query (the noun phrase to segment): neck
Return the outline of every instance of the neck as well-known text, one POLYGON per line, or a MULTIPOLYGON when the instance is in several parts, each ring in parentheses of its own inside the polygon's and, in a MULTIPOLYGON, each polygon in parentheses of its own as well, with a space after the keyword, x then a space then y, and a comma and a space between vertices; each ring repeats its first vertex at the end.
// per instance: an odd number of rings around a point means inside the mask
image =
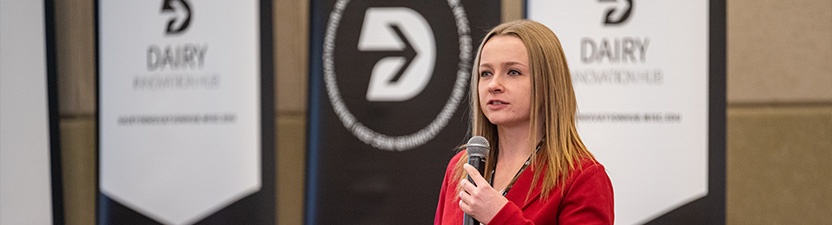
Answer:
POLYGON ((519 158, 526 159, 531 153, 531 148, 529 145, 529 141, 530 136, 528 123, 524 123, 520 125, 510 126, 498 126, 497 128, 498 132, 499 148, 498 158, 502 160, 509 160, 519 158))
POLYGON ((524 160, 534 151, 533 146, 529 146, 535 144, 543 138, 543 127, 542 122, 538 124, 537 135, 537 141, 533 143, 529 143, 530 134, 529 131, 529 124, 528 122, 511 125, 503 125, 497 126, 498 134, 499 153, 498 158, 503 159, 508 159, 521 158, 524 160))

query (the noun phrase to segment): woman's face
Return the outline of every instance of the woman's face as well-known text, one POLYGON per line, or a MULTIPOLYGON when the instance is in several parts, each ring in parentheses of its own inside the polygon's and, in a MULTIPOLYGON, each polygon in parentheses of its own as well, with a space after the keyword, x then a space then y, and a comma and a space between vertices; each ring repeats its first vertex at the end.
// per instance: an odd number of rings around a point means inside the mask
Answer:
POLYGON ((492 124, 510 126, 529 123, 531 85, 528 55, 525 46, 521 40, 514 36, 494 36, 484 44, 480 57, 478 91, 480 108, 492 124))

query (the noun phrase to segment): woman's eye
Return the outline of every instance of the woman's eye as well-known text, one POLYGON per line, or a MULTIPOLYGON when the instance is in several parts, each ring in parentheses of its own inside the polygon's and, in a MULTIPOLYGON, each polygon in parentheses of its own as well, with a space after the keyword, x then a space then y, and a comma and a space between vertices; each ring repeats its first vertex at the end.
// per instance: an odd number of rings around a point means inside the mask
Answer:
POLYGON ((510 70, 509 73, 511 75, 521 75, 521 73, 517 70, 510 70))
POLYGON ((482 71, 480 74, 481 77, 491 76, 489 75, 493 74, 489 71, 482 71))

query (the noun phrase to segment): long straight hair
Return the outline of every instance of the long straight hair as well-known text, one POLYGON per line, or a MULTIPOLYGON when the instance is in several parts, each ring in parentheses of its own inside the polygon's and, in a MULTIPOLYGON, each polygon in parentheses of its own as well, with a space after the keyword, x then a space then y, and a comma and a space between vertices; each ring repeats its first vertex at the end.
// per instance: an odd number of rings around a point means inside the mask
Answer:
MULTIPOLYGON (((480 106, 478 93, 479 69, 480 57, 483 47, 492 37, 508 35, 519 38, 524 44, 528 54, 531 77, 531 96, 529 148, 535 148, 537 143, 539 124, 543 124, 542 131, 545 138, 539 151, 532 156, 532 167, 535 171, 532 187, 539 181, 540 174, 545 171, 542 182, 542 197, 546 199, 554 188, 565 183, 571 172, 577 168, 579 162, 585 161, 596 162, 594 157, 587 149, 578 135, 575 122, 577 105, 570 74, 566 59, 557 36, 543 24, 529 20, 519 20, 501 24, 490 31, 482 40, 475 59, 470 81, 471 135, 486 137, 492 148, 487 157, 484 175, 487 181, 491 179, 491 171, 495 168, 499 143, 496 125, 491 123, 485 116, 480 106)), ((456 164, 455 173, 457 180, 464 179, 468 174, 461 168, 467 161, 467 152, 456 164)))

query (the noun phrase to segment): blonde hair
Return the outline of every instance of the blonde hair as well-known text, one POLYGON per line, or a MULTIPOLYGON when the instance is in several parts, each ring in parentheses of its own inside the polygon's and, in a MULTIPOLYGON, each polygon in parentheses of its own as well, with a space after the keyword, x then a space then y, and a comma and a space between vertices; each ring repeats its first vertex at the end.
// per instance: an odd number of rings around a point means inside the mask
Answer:
MULTIPOLYGON (((538 123, 543 125, 543 134, 545 138, 538 153, 532 156, 532 167, 536 169, 532 185, 537 184, 541 172, 545 171, 542 183, 542 196, 544 200, 556 186, 563 184, 581 160, 595 161, 594 156, 588 151, 578 135, 575 122, 577 105, 570 74, 562 48, 556 35, 544 25, 530 20, 519 20, 501 24, 490 31, 482 40, 475 59, 470 81, 471 135, 485 137, 492 147, 485 164, 485 171, 492 171, 496 164, 496 157, 499 151, 496 125, 489 122, 480 108, 477 88, 478 86, 480 55, 484 46, 492 37, 507 35, 517 37, 523 42, 528 53, 531 82, 530 132, 529 145, 533 149, 542 137, 538 137, 538 123)), ((461 168, 467 161, 467 153, 456 163, 455 174, 458 180, 464 179, 468 174, 461 168)), ((491 179, 491 172, 485 172, 486 181, 491 179)))

